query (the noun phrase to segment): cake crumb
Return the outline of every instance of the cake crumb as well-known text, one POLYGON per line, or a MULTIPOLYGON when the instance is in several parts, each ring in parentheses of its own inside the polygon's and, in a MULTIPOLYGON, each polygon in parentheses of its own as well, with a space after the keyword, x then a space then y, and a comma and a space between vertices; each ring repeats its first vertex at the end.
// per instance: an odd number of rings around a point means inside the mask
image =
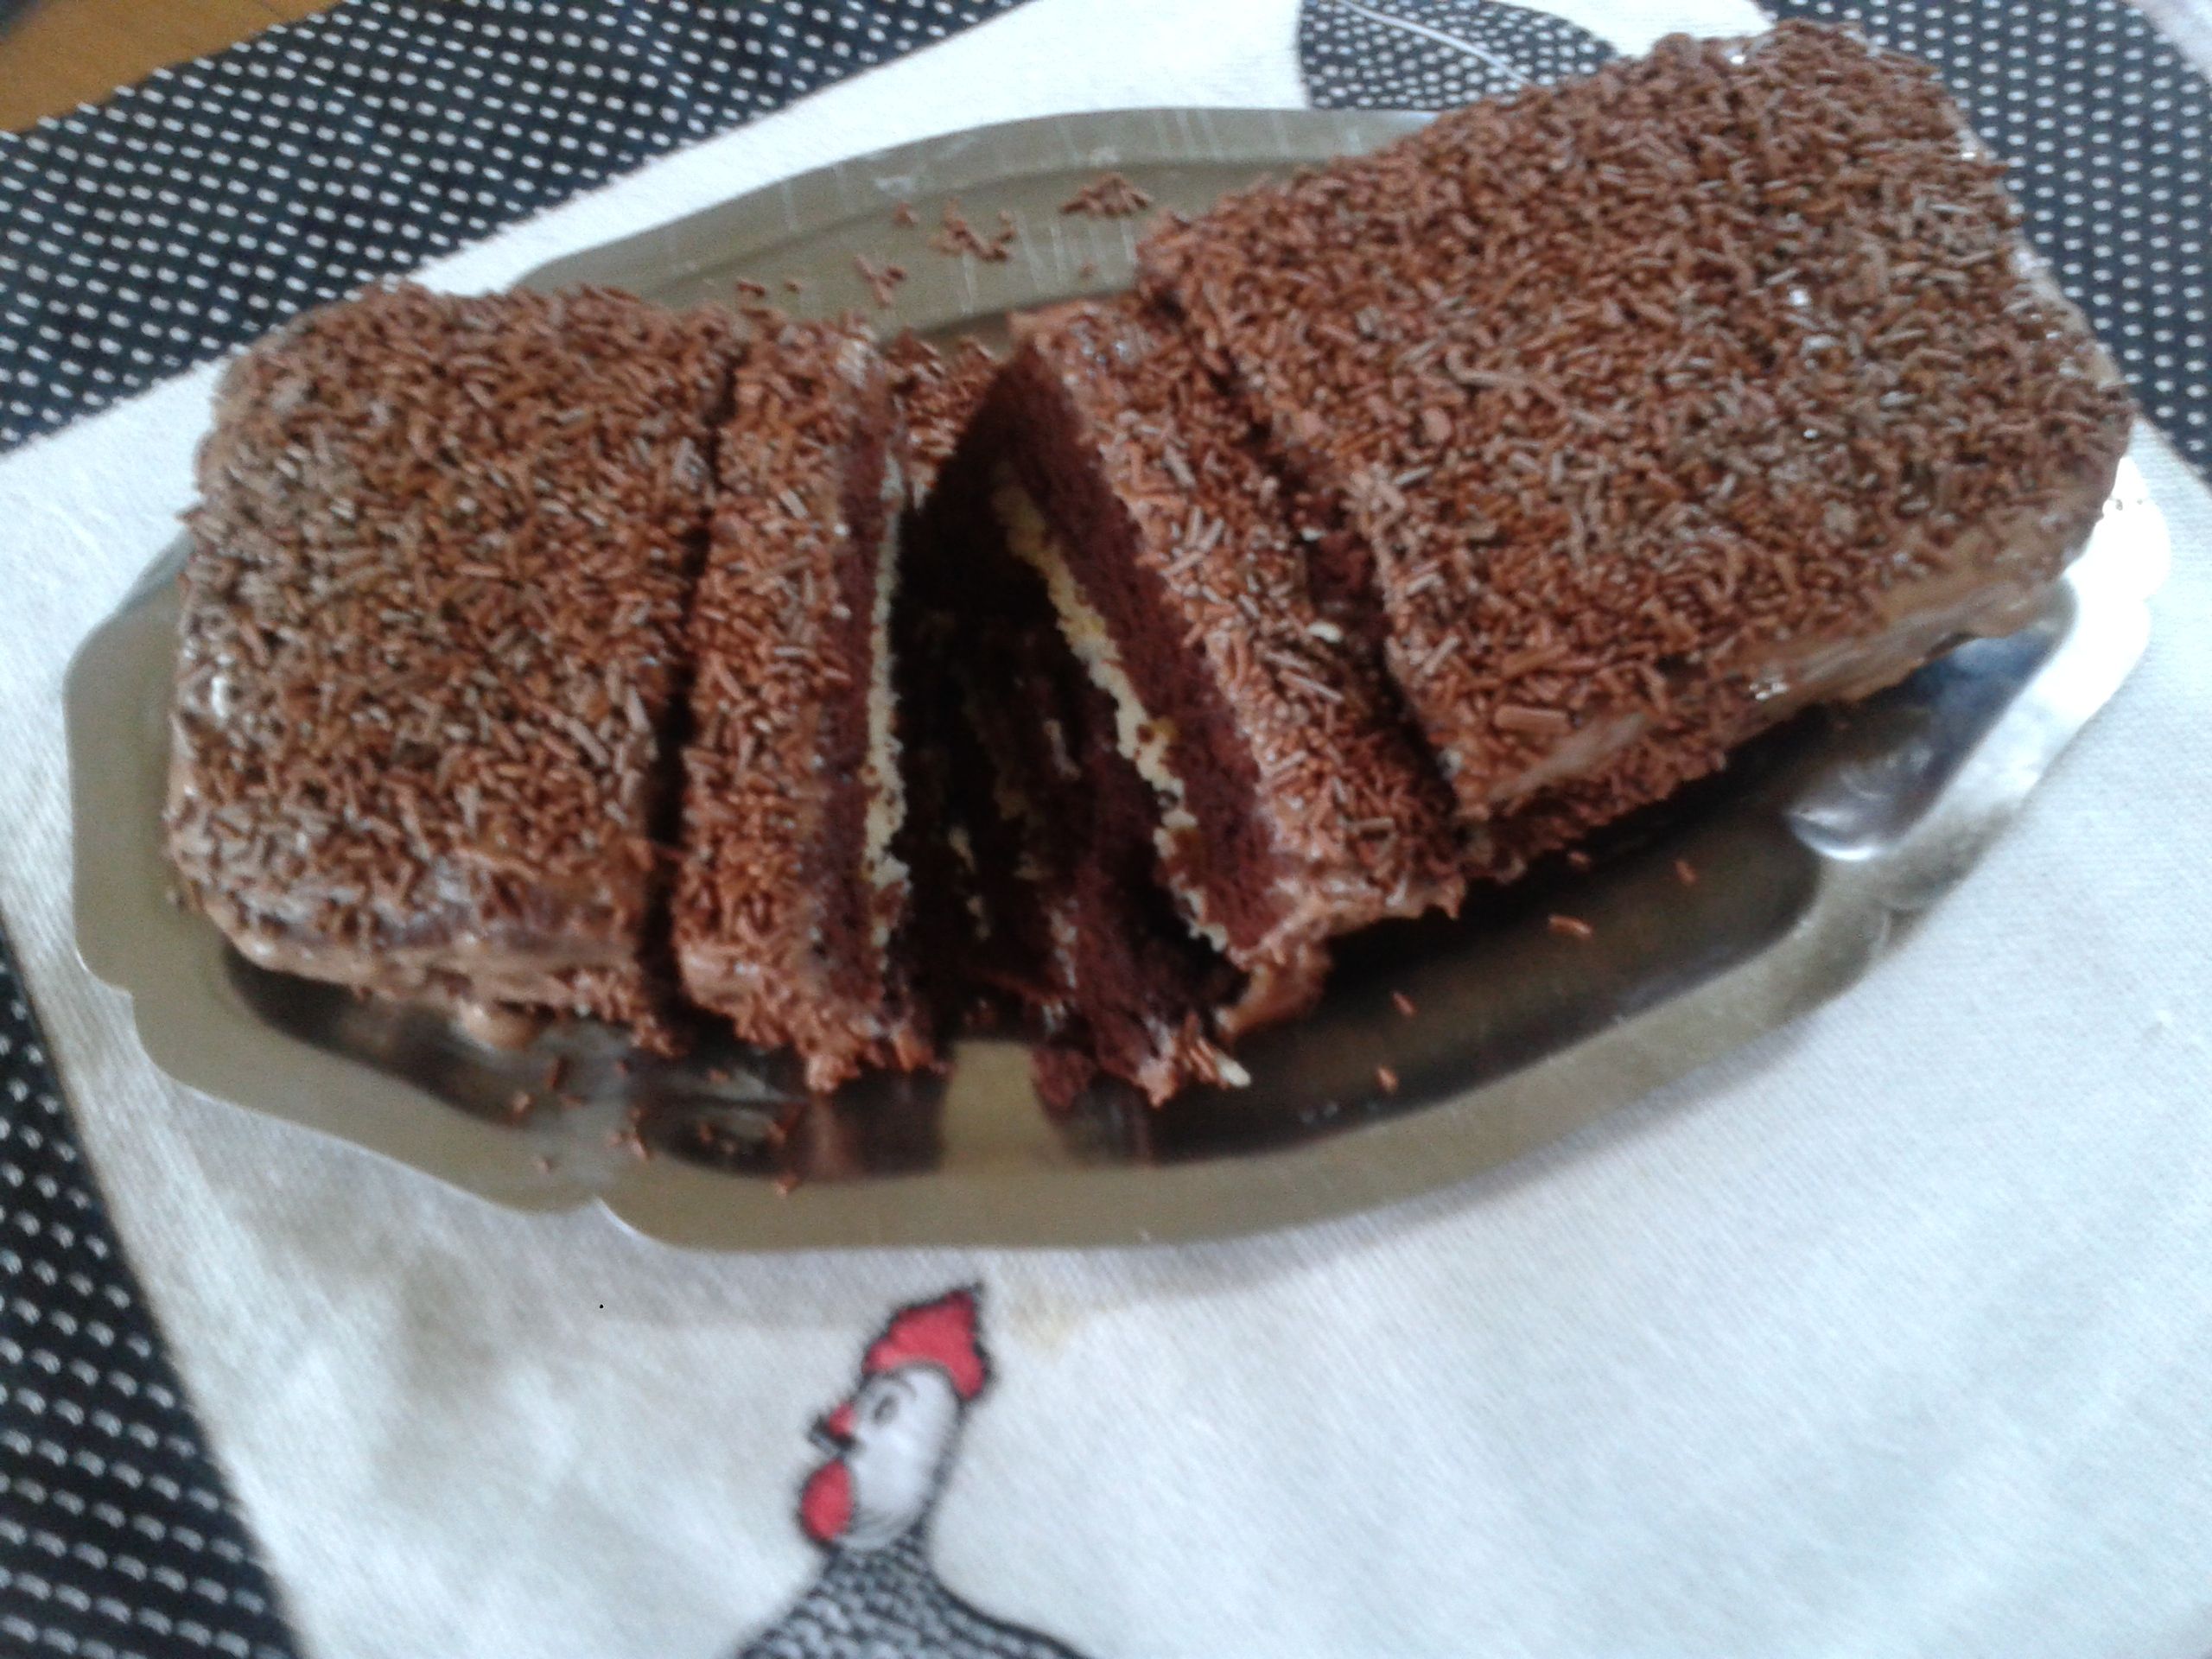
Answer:
POLYGON ((1417 1007, 1413 999, 1402 991, 1392 991, 1391 997, 1393 1006, 1402 1017, 1413 1018, 1417 1012, 1417 1007))
POLYGON ((1677 857, 1674 861, 1673 869, 1679 884, 1688 887, 1695 885, 1698 880, 1698 874, 1694 866, 1685 858, 1677 857))
POLYGON ((1386 1065, 1378 1065, 1376 1069, 1376 1081, 1385 1093, 1395 1095, 1400 1086, 1400 1079, 1393 1069, 1386 1065))
POLYGON ((1063 214, 1081 214, 1106 219, 1133 217, 1152 206, 1152 197, 1118 172, 1109 172, 1086 184, 1059 208, 1063 214))
POLYGON ((918 216, 911 202, 902 200, 895 206, 891 216, 893 224, 899 228, 911 228, 918 223, 918 216))
POLYGON ((855 269, 869 289, 878 308, 887 308, 893 303, 895 290, 906 278, 907 273, 904 268, 896 264, 875 265, 864 256, 855 255, 854 260, 855 269))
POLYGON ((1593 936, 1594 930, 1587 921, 1570 915, 1554 913, 1548 918, 1548 927, 1555 934, 1586 940, 1593 936))

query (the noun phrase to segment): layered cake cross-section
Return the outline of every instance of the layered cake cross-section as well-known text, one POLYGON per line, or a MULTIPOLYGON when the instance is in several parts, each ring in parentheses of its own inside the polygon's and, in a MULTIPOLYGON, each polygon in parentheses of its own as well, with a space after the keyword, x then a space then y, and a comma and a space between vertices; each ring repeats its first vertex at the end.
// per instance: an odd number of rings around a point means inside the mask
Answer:
POLYGON ((690 622, 691 728, 683 748, 683 853, 673 905, 672 938, 683 988, 693 1002, 726 1016, 744 1040, 798 1052, 810 1087, 826 1090, 869 1067, 914 1068, 933 1057, 929 1022, 907 966, 910 872, 902 851, 906 800, 891 640, 901 518, 907 504, 903 435, 885 362, 863 328, 843 322, 802 322, 761 311, 732 385, 715 456, 719 497, 690 622))
POLYGON ((1033 321, 969 431, 1006 549, 1041 579, 1063 634, 1114 711, 1116 746, 1152 788, 1158 874, 1192 929, 1243 972, 1244 989, 1219 1020, 1225 1033, 1302 1011, 1319 992, 1330 938, 1383 919, 1456 908, 1462 890, 1446 797, 1357 646, 1316 601, 1287 502, 1252 445, 1249 422, 1212 387, 1183 335, 1138 302, 1066 307, 1033 321))
POLYGON ((1214 1030, 1217 1010, 1235 999, 1243 977, 1192 929, 1159 881, 1159 801, 1120 743, 1116 710, 1068 645, 1043 577, 1012 553, 993 499, 1000 436, 974 417, 989 388, 989 367, 971 356, 959 425, 966 438, 950 451, 911 534, 905 613, 912 642, 901 659, 918 690, 918 716, 936 721, 918 776, 942 771, 949 885, 938 896, 934 960, 990 1026, 1034 1039, 1040 1087, 1050 1103, 1064 1103, 1097 1073, 1122 1079, 1160 1102, 1190 1083, 1242 1080, 1214 1030))

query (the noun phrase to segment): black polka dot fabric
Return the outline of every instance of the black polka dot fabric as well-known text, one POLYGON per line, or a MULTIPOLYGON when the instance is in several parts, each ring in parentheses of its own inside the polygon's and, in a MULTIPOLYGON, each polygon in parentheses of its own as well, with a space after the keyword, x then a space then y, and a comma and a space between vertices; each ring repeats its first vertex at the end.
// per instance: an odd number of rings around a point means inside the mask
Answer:
POLYGON ((290 1659, 294 1651, 273 1592, 206 1449, 88 1173, 30 1007, 0 938, 0 1653, 128 1659, 199 1653, 241 1659, 290 1659))
POLYGON ((1588 72, 1614 55, 1609 44, 1583 29, 1546 14, 1484 0, 1307 0, 1300 17, 1299 48, 1303 78, 1310 102, 1323 108, 1436 109, 1588 72))
POLYGON ((652 0, 610 4, 501 0, 461 5, 353 0, 302 22, 276 28, 216 57, 158 73, 105 105, 0 138, 0 451, 250 340, 301 309, 437 257, 683 143, 718 132, 1010 8, 1017 0, 849 0, 833 4, 652 0))
MULTIPOLYGON (((2199 467, 2212 471, 2212 87, 2126 0, 1767 0, 1770 15, 1853 23, 1870 37, 1935 64, 1983 140, 2015 164, 2011 184, 2024 206, 2029 237, 2125 371, 2141 405, 2199 467)), ((1566 23, 1483 0, 1305 0, 1299 35, 1308 94, 1321 106, 1434 108, 1595 67, 1605 48, 1566 23)))

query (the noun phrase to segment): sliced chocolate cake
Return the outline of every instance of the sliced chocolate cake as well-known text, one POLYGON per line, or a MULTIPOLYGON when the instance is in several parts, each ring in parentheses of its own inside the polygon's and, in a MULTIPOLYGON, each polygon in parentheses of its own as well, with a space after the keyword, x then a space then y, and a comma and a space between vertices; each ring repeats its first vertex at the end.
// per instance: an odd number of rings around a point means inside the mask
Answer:
POLYGON ((1793 22, 1748 41, 1667 40, 1648 58, 1450 114, 1388 151, 1235 196, 1200 219, 1163 230, 1141 251, 1146 288, 1177 309, 1210 363, 1262 421, 1316 518, 1312 543, 1368 582, 1394 679, 1448 775, 1480 869, 1497 874, 1719 764, 1728 747, 1812 700, 1860 695, 1901 677, 1955 637, 2018 626, 2097 516, 2129 431, 2128 402, 2080 319, 2024 266, 1999 166, 1980 151, 1928 69, 1839 30, 1793 22))
POLYGON ((950 848, 963 913, 936 930, 934 963, 968 988, 993 1023, 1036 1038, 1039 1082, 1048 1100, 1062 1104, 1098 1072, 1131 1083, 1160 1102, 1192 1081, 1240 1082, 1243 1075, 1211 1035, 1216 1010, 1236 994, 1243 977, 1188 927, 1156 879, 1158 805, 1148 785, 1119 747, 1113 703, 1092 684, 1063 636, 1043 579, 1010 553, 991 497, 1003 433, 979 422, 948 461, 911 535, 904 613, 918 640, 906 671, 936 696, 950 848))
POLYGON ((1012 553, 1041 576, 1063 632, 1115 712, 1116 743, 1156 796, 1155 839, 1161 876, 1192 927, 1246 973, 1249 983, 1228 1029, 1300 1011, 1319 993, 1330 938, 1384 918, 1456 906, 1461 890, 1446 792, 1395 716, 1357 644, 1319 609, 1280 487, 1255 453, 1249 423, 1212 388, 1181 334, 1132 302, 1068 308, 1035 321, 986 402, 976 437, 991 461, 990 499, 1012 553))
POLYGON ((385 995, 482 1010, 522 1007, 584 1014, 658 1030, 654 988, 640 960, 658 887, 653 841, 665 802, 664 733, 677 690, 683 617, 707 524, 712 433, 734 345, 727 317, 668 313, 609 291, 454 298, 404 286, 308 315, 246 353, 225 375, 197 467, 166 823, 169 853, 188 895, 255 963, 385 995))
POLYGON ((729 412, 716 448, 719 499, 690 620, 692 729, 683 753, 683 858, 673 907, 673 939, 684 990, 695 1002, 728 1016, 746 1041, 798 1050, 810 1088, 828 1089, 871 1066, 916 1067, 932 1058, 929 1035, 903 956, 910 878, 899 849, 905 815, 889 633, 896 585, 899 520, 906 501, 900 437, 885 364, 863 329, 843 323, 794 321, 765 311, 732 381, 729 412))

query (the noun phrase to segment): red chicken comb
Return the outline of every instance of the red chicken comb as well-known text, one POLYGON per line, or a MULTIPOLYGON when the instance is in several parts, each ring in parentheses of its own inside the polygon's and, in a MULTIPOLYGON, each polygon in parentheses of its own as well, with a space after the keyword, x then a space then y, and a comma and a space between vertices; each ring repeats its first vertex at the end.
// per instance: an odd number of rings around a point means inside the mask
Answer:
POLYGON ((914 1304, 897 1312, 863 1357, 863 1375, 872 1375, 915 1362, 932 1364, 945 1371, 963 1402, 975 1400, 988 1381, 988 1364, 976 1340, 977 1299, 975 1291, 963 1287, 928 1302, 914 1304))

